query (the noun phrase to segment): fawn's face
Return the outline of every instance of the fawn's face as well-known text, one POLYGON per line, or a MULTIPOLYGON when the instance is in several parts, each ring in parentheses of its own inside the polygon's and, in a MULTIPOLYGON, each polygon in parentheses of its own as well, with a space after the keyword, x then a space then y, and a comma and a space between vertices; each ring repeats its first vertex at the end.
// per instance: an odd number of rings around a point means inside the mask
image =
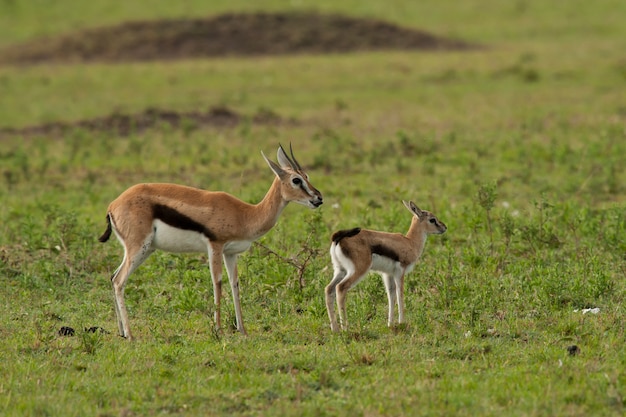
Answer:
POLYGON ((429 234, 442 234, 447 231, 447 226, 442 222, 433 214, 427 211, 422 211, 422 215, 419 217, 421 222, 426 225, 425 231, 429 234))

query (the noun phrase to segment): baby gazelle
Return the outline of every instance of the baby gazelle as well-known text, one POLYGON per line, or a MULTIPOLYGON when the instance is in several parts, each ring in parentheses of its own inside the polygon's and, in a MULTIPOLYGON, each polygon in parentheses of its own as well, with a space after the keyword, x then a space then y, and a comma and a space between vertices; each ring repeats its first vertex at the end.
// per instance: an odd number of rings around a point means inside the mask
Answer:
POLYGON ((397 322, 404 323, 404 301, 403 296, 405 275, 411 271, 423 251, 428 234, 443 234, 448 228, 430 212, 421 210, 412 202, 402 201, 414 216, 407 234, 381 232, 357 228, 339 231, 333 234, 330 250, 334 271, 334 276, 325 290, 326 303, 332 331, 340 331, 334 309, 334 299, 336 298, 342 329, 347 331, 346 302, 347 292, 361 280, 371 270, 379 272, 382 276, 388 298, 388 326, 393 325, 394 309, 397 300, 399 317, 397 322))

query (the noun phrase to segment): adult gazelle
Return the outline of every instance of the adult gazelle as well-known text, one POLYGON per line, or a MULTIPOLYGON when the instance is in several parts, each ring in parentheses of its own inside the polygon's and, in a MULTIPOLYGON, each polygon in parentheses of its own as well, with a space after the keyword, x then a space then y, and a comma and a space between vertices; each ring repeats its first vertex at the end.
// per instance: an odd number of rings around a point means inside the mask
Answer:
POLYGON ((263 199, 257 204, 249 204, 225 192, 204 190, 181 185, 162 183, 150 183, 134 185, 125 191, 109 205, 107 213, 107 229, 99 240, 106 243, 113 231, 124 248, 124 258, 111 279, 114 291, 115 305, 120 336, 132 339, 124 296, 125 285, 131 273, 145 261, 151 253, 158 249, 169 252, 208 252, 209 263, 213 284, 215 308, 215 324, 218 330, 221 326, 220 308, 222 291, 222 258, 226 267, 231 288, 238 330, 246 335, 241 311, 237 265, 237 257, 274 226, 283 210, 290 201, 315 209, 323 203, 322 195, 311 183, 307 174, 296 160, 290 147, 290 157, 280 145, 277 152, 277 164, 261 153, 275 175, 274 181, 263 199))

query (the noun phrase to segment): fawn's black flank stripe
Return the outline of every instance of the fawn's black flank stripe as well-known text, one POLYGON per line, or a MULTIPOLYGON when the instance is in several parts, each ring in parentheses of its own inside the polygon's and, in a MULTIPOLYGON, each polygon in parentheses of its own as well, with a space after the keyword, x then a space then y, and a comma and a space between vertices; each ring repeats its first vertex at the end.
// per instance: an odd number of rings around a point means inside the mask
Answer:
POLYGON ((337 244, 338 243, 344 238, 351 237, 357 235, 361 230, 359 227, 347 230, 342 230, 335 232, 332 236, 332 241, 337 244))
POLYGON ((176 210, 168 206, 160 204, 154 204, 153 209, 153 216, 158 219, 171 226, 180 229, 194 231, 202 234, 210 240, 216 240, 215 235, 209 230, 201 224, 176 210))
POLYGON ((389 258, 390 259, 397 262, 399 261, 399 256, 396 252, 389 248, 383 245, 379 244, 376 244, 371 247, 372 253, 389 258))

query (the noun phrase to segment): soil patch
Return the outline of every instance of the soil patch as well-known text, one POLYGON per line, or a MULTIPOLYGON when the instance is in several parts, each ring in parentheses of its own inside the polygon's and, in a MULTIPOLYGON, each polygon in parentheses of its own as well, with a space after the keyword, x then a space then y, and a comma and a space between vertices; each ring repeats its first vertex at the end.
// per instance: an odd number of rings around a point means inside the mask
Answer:
POLYGON ((260 110, 252 116, 244 116, 226 107, 214 107, 204 112, 195 111, 187 112, 178 112, 151 108, 135 114, 114 113, 107 116, 73 122, 56 122, 20 128, 0 128, 0 136, 24 136, 28 137, 37 136, 59 137, 71 131, 82 130, 93 133, 108 132, 122 136, 127 136, 133 133, 140 133, 151 128, 166 125, 176 128, 194 130, 203 127, 232 128, 244 122, 259 125, 295 125, 299 123, 294 119, 285 119, 270 110, 260 110))
POLYGON ((299 54, 318 54, 376 50, 453 50, 473 48, 468 43, 436 36, 429 33, 409 28, 405 28, 383 21, 313 13, 268 13, 240 14, 232 13, 201 19, 187 19, 127 22, 114 26, 88 29, 58 37, 38 39, 24 44, 14 46, 0 52, 0 62, 8 64, 33 64, 47 62, 110 62, 170 60, 209 57, 299 54))

